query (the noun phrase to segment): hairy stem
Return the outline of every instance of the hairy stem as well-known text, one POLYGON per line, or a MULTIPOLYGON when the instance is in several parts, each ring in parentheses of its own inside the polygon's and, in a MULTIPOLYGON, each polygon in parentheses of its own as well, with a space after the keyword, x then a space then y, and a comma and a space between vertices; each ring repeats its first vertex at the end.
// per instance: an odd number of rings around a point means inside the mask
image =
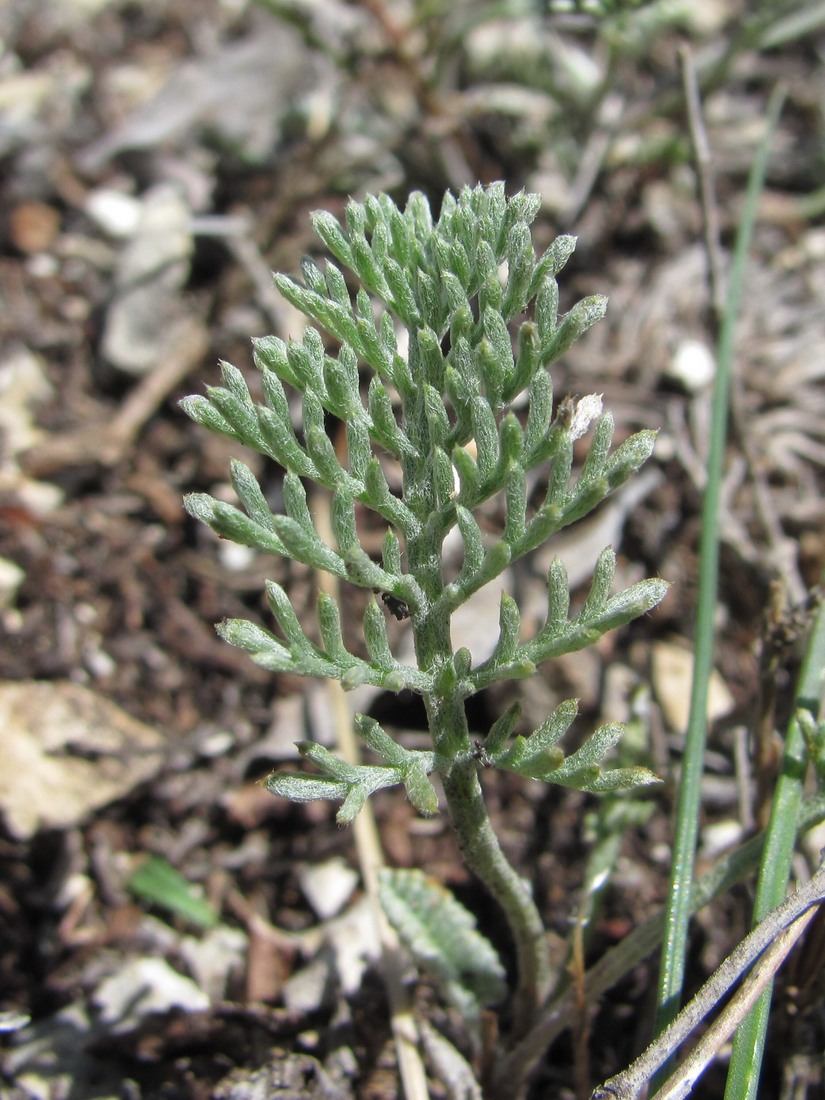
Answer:
POLYGON ((550 965, 545 933, 541 917, 525 883, 504 856, 488 815, 477 773, 477 762, 472 758, 454 766, 444 778, 444 789, 452 822, 465 863, 481 880, 503 909, 515 942, 517 957, 518 982, 514 999, 514 1039, 524 1035, 535 1020, 537 1010, 549 987, 550 965))

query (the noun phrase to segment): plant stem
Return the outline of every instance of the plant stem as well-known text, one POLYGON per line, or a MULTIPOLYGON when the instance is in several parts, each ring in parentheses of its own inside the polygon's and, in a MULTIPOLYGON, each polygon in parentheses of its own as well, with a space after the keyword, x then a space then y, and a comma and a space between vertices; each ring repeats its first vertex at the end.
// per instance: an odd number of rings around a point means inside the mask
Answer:
POLYGON ((661 954, 656 1035, 677 1016, 682 993, 687 945, 691 883, 693 876, 707 730, 707 694, 713 659, 714 620, 718 579, 721 500, 731 376, 733 370, 735 329, 742 298, 745 267, 766 167, 770 141, 777 123, 784 95, 780 89, 771 97, 766 132, 751 171, 744 214, 738 231, 724 317, 718 340, 717 368, 700 544, 700 570, 695 637, 695 661, 689 718, 674 829, 673 858, 666 933, 661 954))
MULTIPOLYGON (((816 720, 822 712, 823 694, 823 667, 825 663, 825 610, 819 606, 806 647, 795 695, 795 713, 788 725, 781 769, 775 788, 754 903, 754 921, 760 921, 771 907, 779 903, 785 894, 796 838, 794 826, 802 799, 809 754, 798 715, 799 710, 805 710, 816 720)), ((769 986, 736 1034, 725 1092, 726 1100, 753 1100, 758 1092, 772 993, 769 986)))
MULTIPOLYGON (((526 885, 503 853, 488 815, 478 777, 478 763, 472 751, 462 691, 457 682, 451 638, 449 611, 438 604, 444 585, 439 554, 434 553, 425 525, 420 536, 408 539, 407 548, 410 570, 428 602, 414 620, 416 651, 419 667, 433 673, 436 690, 424 698, 433 746, 441 762, 444 789, 451 820, 464 862, 481 881, 503 909, 515 943, 518 979, 513 1004, 513 1038, 522 1038, 534 1024, 538 1007, 549 990, 550 966, 544 924, 526 885)), ((420 497, 419 511, 422 517, 432 513, 439 504, 428 471, 409 471, 406 484, 407 497, 420 497)))
POLYGON ((471 758, 454 766, 444 778, 444 788, 451 819, 465 863, 477 875, 504 910, 516 945, 518 981, 514 998, 513 1039, 525 1035, 535 1019, 536 1013, 549 985, 550 967, 544 926, 541 917, 525 883, 504 856, 487 813, 477 772, 477 762, 471 758))

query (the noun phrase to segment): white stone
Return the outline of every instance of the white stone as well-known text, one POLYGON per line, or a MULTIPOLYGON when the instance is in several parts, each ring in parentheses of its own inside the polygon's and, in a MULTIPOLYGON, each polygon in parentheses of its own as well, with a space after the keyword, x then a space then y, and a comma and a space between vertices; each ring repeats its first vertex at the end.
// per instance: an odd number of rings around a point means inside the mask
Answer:
POLYGON ((358 882, 358 874, 339 857, 317 864, 305 867, 300 875, 300 884, 303 892, 317 916, 322 919, 328 919, 338 914, 349 899, 358 882))
POLYGON ((7 558, 0 558, 0 609, 7 609, 13 606, 20 586, 25 578, 25 571, 19 566, 7 558))
POLYGON ((689 339, 681 342, 677 348, 667 371, 667 377, 678 384, 688 393, 698 393, 711 383, 716 373, 716 365, 714 355, 703 341, 689 339))
POLYGON ((101 188, 91 192, 88 196, 85 205, 86 214, 109 236, 117 238, 127 238, 133 235, 141 221, 142 205, 139 199, 111 188, 101 188))

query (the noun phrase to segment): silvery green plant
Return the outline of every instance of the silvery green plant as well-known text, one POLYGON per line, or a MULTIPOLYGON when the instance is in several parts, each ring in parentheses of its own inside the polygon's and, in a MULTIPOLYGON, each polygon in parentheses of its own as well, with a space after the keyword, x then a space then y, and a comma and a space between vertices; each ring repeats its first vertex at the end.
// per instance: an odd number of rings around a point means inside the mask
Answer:
MULTIPOLYGON (((446 195, 436 221, 423 194, 413 194, 402 211, 385 194, 348 202, 344 225, 324 211, 313 215, 314 230, 336 261, 320 266, 306 258, 301 280, 275 275, 281 294, 311 321, 300 342, 268 337, 254 342, 263 400, 256 402, 239 370, 223 364, 223 385, 181 402, 190 418, 265 455, 283 469, 284 514, 273 513, 253 472, 237 460, 230 475, 241 508, 197 492, 186 499, 186 509, 225 539, 298 562, 373 592, 362 619, 366 659, 345 646, 338 603, 323 592, 317 598, 317 627, 301 624, 283 587, 268 581, 267 597, 279 634, 247 620, 224 620, 218 632, 268 670, 339 680, 347 690, 363 684, 422 696, 432 741, 427 751, 407 750, 366 714, 354 716, 358 734, 382 763, 356 767, 311 741, 297 747, 319 773, 273 774, 265 782, 271 792, 291 800, 340 799, 338 822, 351 822, 373 791, 400 784, 419 813, 434 814, 440 801, 430 777, 438 775, 463 859, 503 907, 516 945, 518 975, 511 1018, 514 1038, 528 1030, 551 982, 544 927, 528 888, 503 854, 486 809, 478 776, 481 767, 500 768, 530 779, 601 794, 654 781, 644 767, 606 768, 602 762, 623 732, 615 723, 600 728, 568 756, 559 745, 577 714, 576 701, 562 702, 532 734, 516 734, 520 707, 513 706, 478 740, 470 736, 466 700, 493 683, 530 678, 542 663, 587 646, 655 606, 665 594, 665 582, 652 578, 612 595, 615 557, 610 547, 600 555, 584 605, 572 614, 567 576, 559 559, 548 570, 546 622, 525 640, 517 603, 501 595, 498 639, 489 658, 475 665, 468 650, 451 645, 451 615, 513 563, 586 515, 634 473, 652 452, 654 433, 643 430, 612 450, 613 421, 596 396, 554 404, 549 366, 605 312, 606 299, 588 296, 560 317, 557 276, 575 248, 575 238, 561 235, 537 258, 529 229, 539 209, 539 196, 520 193, 508 199, 501 183, 446 195), (330 491, 335 546, 321 541, 308 507, 305 482, 330 491), (386 626, 387 614, 409 619, 417 662, 404 664, 393 655, 386 626), (378 562, 360 544, 357 508, 370 508, 387 527, 378 562), (485 536, 476 517, 480 507, 501 493, 504 521, 495 537, 485 536), (463 560, 455 575, 447 575, 443 542, 456 527, 463 545, 463 560), (539 465, 549 470, 541 500, 530 500, 527 475, 539 465), (346 457, 337 453, 326 428, 329 417, 345 425, 346 457), (286 388, 302 395, 302 426, 294 429, 286 388), (585 461, 574 475, 573 443, 591 432, 585 461), (381 456, 396 460, 401 492, 392 491, 381 456)), ((384 879, 384 904, 406 941, 428 965, 465 1016, 503 995, 503 972, 489 944, 454 915, 427 927, 420 914, 434 908, 422 877, 384 879)))

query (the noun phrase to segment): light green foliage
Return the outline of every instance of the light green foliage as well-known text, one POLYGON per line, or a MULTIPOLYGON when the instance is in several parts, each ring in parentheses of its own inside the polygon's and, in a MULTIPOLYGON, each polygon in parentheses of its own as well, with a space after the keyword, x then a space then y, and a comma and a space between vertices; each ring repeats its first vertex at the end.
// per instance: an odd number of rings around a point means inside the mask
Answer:
POLYGON ((305 774, 292 775, 277 772, 266 779, 265 785, 272 793, 297 801, 307 801, 322 798, 344 799, 338 815, 339 824, 349 823, 362 807, 367 796, 380 788, 403 783, 413 805, 421 814, 434 814, 438 809, 437 794, 426 776, 434 767, 433 753, 406 750, 393 741, 373 719, 359 714, 356 723, 363 739, 370 748, 388 763, 384 766, 374 767, 354 766, 346 763, 319 745, 311 742, 298 743, 298 750, 304 758, 312 761, 330 779, 321 781, 305 774))
MULTIPOLYGON (((403 749, 370 717, 355 715, 356 730, 379 762, 357 766, 308 741, 297 746, 316 773, 272 774, 264 783, 272 793, 294 800, 339 800, 338 822, 349 824, 376 790, 400 784, 418 813, 438 810, 437 774, 464 859, 500 902, 513 936, 519 976, 511 1011, 511 1038, 525 1035, 553 984, 544 923, 523 881, 504 856, 485 807, 478 770, 494 766, 527 778, 604 794, 656 781, 643 766, 605 767, 605 758, 624 732, 615 724, 601 727, 568 756, 559 744, 578 714, 576 701, 563 702, 532 734, 518 734, 518 705, 499 718, 482 741, 471 739, 465 708, 466 699, 497 681, 529 678, 543 661, 583 648, 657 605, 667 589, 662 580, 645 580, 614 596, 615 554, 608 547, 597 561, 589 594, 572 614, 568 577, 558 558, 547 572, 547 621, 525 639, 516 601, 501 596, 498 639, 489 658, 476 665, 467 649, 452 650, 450 618, 474 593, 563 528, 585 516, 636 471, 651 453, 655 433, 641 431, 612 450, 613 422, 597 395, 555 403, 548 366, 605 313, 605 298, 587 297, 559 316, 557 276, 575 247, 574 237, 560 236, 537 258, 529 228, 540 206, 537 195, 506 197, 502 183, 446 195, 436 222, 423 195, 413 194, 402 212, 385 194, 348 204, 343 226, 327 212, 313 215, 315 231, 340 265, 303 260, 301 281, 277 274, 280 292, 313 322, 298 342, 269 337, 254 343, 263 401, 254 401, 240 372, 223 363, 223 385, 181 403, 193 420, 259 451, 283 468, 283 514, 274 514, 250 468, 234 461, 230 473, 240 508, 199 493, 186 498, 187 510, 223 537, 292 560, 376 593, 363 614, 363 656, 348 650, 336 600, 319 593, 314 624, 300 622, 282 586, 270 581, 265 590, 278 633, 246 620, 225 620, 218 632, 268 670, 338 679, 346 690, 365 684, 422 696, 433 742, 429 751, 403 749), (332 546, 317 533, 304 485, 312 481, 331 493, 332 546), (370 508, 387 527, 379 562, 360 543, 356 509, 370 508), (386 616, 410 619, 415 663, 402 663, 392 655, 386 616), (464 559, 447 576, 442 553, 444 539, 457 528, 464 559), (476 513, 492 497, 501 497, 502 527, 492 534, 476 513), (302 394, 302 424, 294 428, 285 386, 302 394), (346 447, 334 445, 326 430, 331 417, 343 424, 346 447), (574 443, 591 433, 582 469, 574 472, 574 443), (400 492, 387 479, 388 461, 400 474, 400 492), (527 475, 541 465, 547 472, 537 480, 527 475)), ((387 873, 382 881, 382 904, 402 939, 477 1035, 481 1009, 504 996, 504 973, 493 949, 476 931, 473 918, 439 887, 416 871, 387 873)))
MULTIPOLYGON (((467 651, 451 652, 449 618, 469 597, 520 558, 590 511, 639 468, 652 451, 654 433, 641 431, 611 451, 612 419, 596 397, 554 405, 548 365, 604 314, 605 298, 585 298, 560 317, 556 277, 575 248, 574 237, 560 236, 537 258, 529 228, 539 209, 539 197, 522 193, 507 199, 502 183, 446 195, 437 222, 423 194, 412 194, 403 212, 384 194, 348 203, 344 225, 324 211, 313 215, 314 230, 340 265, 303 260, 301 281, 276 275, 283 296, 338 342, 331 354, 316 327, 307 327, 300 342, 268 337, 254 342, 264 401, 255 402, 240 371, 223 363, 223 385, 181 402, 186 412, 199 423, 251 447, 284 467, 284 514, 273 514, 256 479, 245 464, 233 461, 231 477, 241 508, 198 493, 186 498, 187 510, 225 538, 329 572, 342 580, 387 594, 411 619, 418 665, 400 664, 391 653, 382 604, 369 600, 362 625, 368 660, 346 650, 337 605, 322 593, 317 601, 317 642, 311 639, 279 584, 267 583, 267 599, 280 634, 244 620, 228 620, 218 626, 222 636, 271 670, 334 678, 350 689, 364 683, 422 694, 432 719, 434 753, 402 751, 376 724, 359 717, 357 728, 385 763, 354 768, 313 745, 300 746, 325 777, 276 775, 267 784, 285 798, 343 798, 339 821, 350 821, 372 791, 401 782, 421 813, 436 811, 435 793, 425 776, 434 770, 446 774, 473 754, 462 706, 468 697, 498 680, 527 678, 542 661, 592 644, 605 632, 648 611, 664 596, 665 583, 645 580, 616 596, 610 594, 616 559, 609 548, 601 557, 582 610, 570 616, 567 577, 559 560, 549 569, 547 621, 530 640, 522 641, 518 606, 502 596, 499 639, 491 657, 474 668, 467 651), (303 482, 313 481, 331 492, 335 548, 324 544, 314 527, 303 482), (360 546, 355 506, 371 508, 388 526, 380 564, 360 546), (483 535, 474 513, 496 493, 504 495, 504 527, 492 540, 483 535), (448 581, 441 570, 441 544, 454 526, 463 540, 464 556, 458 575, 448 581), (542 463, 550 467, 543 499, 528 505, 527 474, 542 463), (588 431, 595 421, 587 459, 578 476, 573 476, 573 443, 588 431), (329 415, 345 424, 346 458, 337 453, 325 428, 329 415), (392 492, 380 459, 383 452, 398 462, 402 476, 401 494, 392 492), (303 395, 303 425, 294 429, 284 386, 303 395), (341 269, 348 269, 360 284, 352 290, 341 269)), ((565 704, 533 734, 507 744, 515 722, 493 727, 485 750, 490 763, 526 776, 597 792, 652 781, 644 768, 602 770, 602 759, 621 734, 618 726, 603 727, 569 758, 555 745, 575 715, 575 704, 565 704)))
POLYGON ((183 918, 198 927, 205 929, 215 927, 219 922, 219 918, 210 904, 198 894, 190 883, 166 860, 154 856, 147 859, 127 880, 126 886, 133 894, 151 904, 183 918))
POLYGON ((417 869, 384 869, 380 876, 379 888, 382 907, 415 961, 437 981, 448 999, 467 1021, 476 1022, 482 1010, 501 1001, 506 994, 505 971, 493 947, 476 929, 476 920, 443 886, 417 869))
POLYGON ((804 738, 809 758, 814 767, 818 784, 820 789, 825 789, 825 721, 816 721, 810 711, 803 706, 797 708, 795 717, 804 738))

